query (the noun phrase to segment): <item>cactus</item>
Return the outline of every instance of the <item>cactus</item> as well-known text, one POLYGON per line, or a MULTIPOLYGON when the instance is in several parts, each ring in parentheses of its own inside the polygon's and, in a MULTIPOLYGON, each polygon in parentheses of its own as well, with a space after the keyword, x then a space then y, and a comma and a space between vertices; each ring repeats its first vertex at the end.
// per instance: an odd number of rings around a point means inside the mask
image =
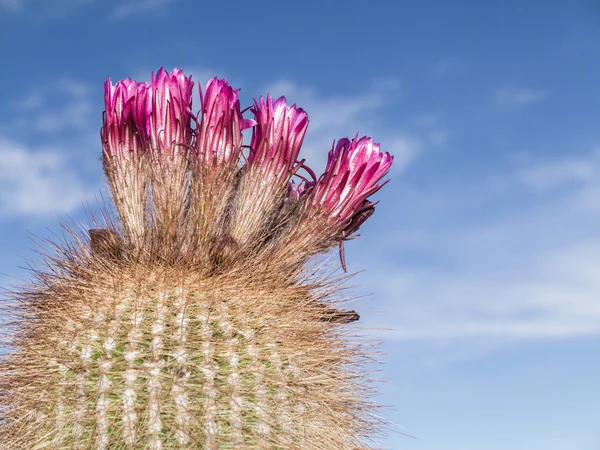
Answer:
POLYGON ((12 352, 3 356, 0 367, 0 448, 7 449, 323 449, 367 449, 384 426, 374 413, 377 408, 364 366, 372 351, 352 336, 345 323, 358 319, 356 312, 339 309, 341 276, 333 277, 314 257, 339 245, 344 269, 343 244, 375 210, 368 198, 383 185, 378 183, 393 162, 370 138, 341 139, 330 151, 325 173, 317 178, 298 156, 308 123, 307 113, 284 99, 261 98, 253 105, 254 120, 243 119, 237 94, 225 80, 212 79, 201 94, 202 114, 196 118, 191 111, 193 82, 177 69, 169 74, 162 68, 149 84, 124 79, 115 86, 107 80, 102 132, 103 164, 118 220, 106 212, 87 234, 71 231, 44 256, 44 268, 36 270, 33 284, 16 292, 3 308, 11 319, 5 329, 12 352), (242 129, 253 127, 250 146, 242 146, 242 129))

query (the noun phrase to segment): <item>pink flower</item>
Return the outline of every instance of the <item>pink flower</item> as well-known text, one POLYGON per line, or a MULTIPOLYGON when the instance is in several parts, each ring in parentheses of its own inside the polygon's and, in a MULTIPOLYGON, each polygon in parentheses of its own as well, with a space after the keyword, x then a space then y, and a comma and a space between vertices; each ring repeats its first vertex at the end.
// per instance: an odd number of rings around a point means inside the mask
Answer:
POLYGON ((101 131, 101 137, 104 153, 108 156, 124 156, 128 154, 140 154, 145 150, 147 133, 146 126, 149 116, 149 106, 146 101, 149 85, 145 83, 139 83, 130 79, 121 80, 114 87, 109 77, 105 82, 104 89, 105 110, 103 116, 103 125, 101 131))
POLYGON ((211 165, 237 163, 241 151, 242 139, 241 130, 252 125, 243 119, 240 109, 240 103, 238 97, 239 89, 234 90, 225 79, 219 79, 215 77, 208 82, 204 96, 200 87, 202 107, 202 116, 198 131, 198 136, 196 142, 196 151, 200 161, 204 164, 211 165))
POLYGON ((256 100, 253 110, 257 124, 253 131, 248 162, 250 166, 259 167, 261 171, 275 174, 283 178, 287 181, 296 162, 308 125, 308 117, 305 111, 295 105, 288 106, 285 97, 281 97, 275 102, 269 93, 266 100, 261 96, 258 102, 256 100))
POLYGON ((367 198, 376 192, 386 183, 377 184, 382 177, 387 173, 393 161, 393 157, 389 153, 380 151, 379 144, 375 143, 371 138, 363 137, 359 139, 356 137, 351 141, 345 138, 339 140, 329 153, 326 169, 317 182, 310 194, 310 200, 307 205, 309 209, 318 208, 325 212, 330 222, 346 237, 359 229, 360 225, 374 212, 374 203, 369 202, 367 198))
MULTIPOLYGON (((166 149, 171 148, 174 153, 179 153, 178 146, 191 144, 192 135, 191 120, 193 116, 192 111, 192 95, 193 83, 190 78, 184 76, 182 69, 174 69, 170 74, 162 67, 156 75, 152 74, 152 79, 148 94, 150 107, 149 118, 147 122, 147 131, 152 149, 162 155, 166 149)), ((142 125, 138 117, 138 126, 142 125)))

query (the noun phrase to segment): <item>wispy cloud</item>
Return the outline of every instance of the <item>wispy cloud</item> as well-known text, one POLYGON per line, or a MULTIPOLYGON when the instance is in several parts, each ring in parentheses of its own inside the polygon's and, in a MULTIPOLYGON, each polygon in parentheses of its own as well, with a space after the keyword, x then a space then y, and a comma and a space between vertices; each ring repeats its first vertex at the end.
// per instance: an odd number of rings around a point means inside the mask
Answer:
MULTIPOLYGON (((98 0, 54 0, 50 1, 42 0, 0 0, 0 10, 5 10, 12 13, 21 13, 26 12, 39 20, 62 17, 69 15, 76 11, 75 7, 96 2, 98 0)), ((172 3, 179 0, 124 0, 122 1, 109 2, 116 5, 109 14, 114 19, 122 19, 141 14, 155 14, 163 11, 172 3)))
POLYGON ((31 134, 32 130, 44 133, 57 133, 65 131, 71 132, 75 131, 86 132, 91 131, 93 122, 99 127, 99 113, 95 111, 90 88, 85 84, 68 77, 63 77, 52 83, 46 85, 38 86, 10 104, 14 112, 12 120, 8 123, 4 123, 0 130, 5 134, 26 133, 31 134))
POLYGON ((57 214, 68 213, 80 207, 82 202, 93 198, 96 191, 85 186, 77 171, 67 159, 64 153, 55 149, 33 149, 13 141, 0 139, 0 159, 2 163, 0 167, 0 208, 5 216, 57 214))
POLYGON ((535 89, 523 87, 506 87, 495 92, 494 96, 494 100, 497 105, 501 107, 514 108, 522 108, 543 101, 548 97, 548 93, 546 91, 539 89, 535 89))
POLYGON ((537 191, 543 191, 576 183, 576 184, 585 183, 599 177, 597 176, 600 171, 600 152, 594 152, 591 156, 578 158, 571 158, 535 165, 521 170, 518 177, 528 186, 537 191))
POLYGON ((89 158, 90 150, 100 147, 97 142, 99 119, 93 115, 95 108, 89 87, 85 84, 71 78, 64 77, 46 85, 38 85, 32 90, 23 94, 20 98, 4 105, 7 115, 0 128, 0 209, 5 217, 32 216, 52 213, 57 214, 69 213, 80 207, 83 201, 91 200, 98 191, 98 185, 92 185, 82 172, 90 165, 97 162, 97 157, 89 158))
POLYGON ((372 319, 377 325, 390 329, 381 333, 386 339, 416 341, 444 341, 474 339, 502 339, 506 341, 553 338, 565 338, 600 334, 600 310, 596 298, 600 284, 597 280, 600 269, 600 260, 590 252, 600 250, 600 242, 594 242, 595 246, 560 250, 546 253, 543 257, 553 261, 554 266, 547 266, 547 261, 541 261, 541 257, 530 260, 519 256, 511 262, 504 261, 491 264, 481 260, 486 272, 474 270, 470 272, 462 270, 449 276, 447 271, 432 269, 420 271, 386 271, 376 280, 378 297, 398 302, 395 308, 389 303, 385 306, 388 318, 393 317, 394 321, 376 316, 372 319), (562 272, 567 268, 563 261, 576 265, 581 274, 562 272), (585 276, 586 271, 594 276, 585 276))
POLYGON ((379 332, 385 339, 427 342, 461 341, 463 346, 483 340, 511 342, 522 340, 568 338, 600 334, 600 303, 596 300, 600 287, 600 234, 596 231, 600 218, 600 174, 597 155, 593 152, 590 157, 559 163, 543 162, 531 167, 525 176, 522 171, 499 174, 472 185, 437 185, 432 189, 423 188, 418 192, 393 194, 397 205, 412 214, 400 231, 380 236, 375 242, 368 243, 370 257, 379 260, 389 259, 360 280, 366 289, 374 293, 386 315, 366 314, 367 324, 389 329, 379 332), (542 201, 530 190, 550 188, 554 177, 561 183, 561 192, 542 201), (490 180, 498 176, 511 180, 501 190, 490 180), (580 208, 581 196, 586 196, 597 208, 580 208), (515 177, 530 184, 514 184, 515 177), (474 209, 475 204, 488 205, 474 209))
POLYGON ((24 5, 24 0, 0 0, 0 9, 4 9, 10 11, 18 11, 22 9, 24 5))
POLYGON ((163 11, 167 6, 178 0, 130 0, 124 2, 112 11, 112 17, 116 19, 122 19, 130 16, 142 14, 155 13, 163 11))
POLYGON ((330 150, 333 140, 348 136, 353 137, 357 132, 363 135, 369 135, 381 144, 382 149, 396 155, 393 170, 399 172, 414 160, 423 149, 432 127, 428 126, 420 133, 402 129, 390 129, 379 125, 384 110, 393 100, 399 85, 397 80, 387 79, 376 83, 366 90, 351 96, 325 95, 310 87, 300 85, 288 80, 280 80, 265 87, 262 91, 269 92, 275 96, 285 95, 289 102, 296 103, 308 112, 310 122, 301 156, 307 159, 307 164, 318 172, 324 168, 328 151, 330 150))
POLYGON ((43 20, 51 18, 62 17, 68 15, 73 12, 73 8, 85 4, 92 3, 96 0, 53 0, 50 2, 43 0, 0 0, 0 10, 5 10, 12 13, 22 13, 26 12, 38 20, 43 20))
POLYGON ((461 64, 458 58, 448 57, 441 59, 434 64, 431 72, 433 76, 439 77, 454 73, 460 70, 461 64))
POLYGON ((25 97, 21 98, 12 105, 18 110, 29 111, 39 109, 43 103, 43 97, 40 92, 29 92, 25 97))
POLYGON ((51 108, 38 108, 38 113, 33 116, 33 125, 37 130, 45 132, 58 132, 67 129, 72 130, 75 128, 87 128, 92 120, 92 115, 94 112, 94 107, 88 86, 71 79, 64 78, 59 80, 54 89, 54 94, 61 96, 59 107, 51 108))

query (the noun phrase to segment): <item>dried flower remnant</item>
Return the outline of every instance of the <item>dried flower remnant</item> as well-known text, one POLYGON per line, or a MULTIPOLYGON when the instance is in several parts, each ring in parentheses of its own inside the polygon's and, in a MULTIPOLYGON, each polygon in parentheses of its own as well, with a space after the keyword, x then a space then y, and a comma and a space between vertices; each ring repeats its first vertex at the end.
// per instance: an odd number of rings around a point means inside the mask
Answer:
POLYGON ((212 78, 201 95, 201 117, 192 116, 192 80, 180 70, 159 70, 149 83, 125 79, 113 86, 109 78, 105 85, 105 109, 101 133, 104 168, 121 225, 94 222, 87 238, 78 235, 44 260, 48 271, 37 273, 37 284, 16 295, 13 307, 4 309, 19 327, 8 343, 17 351, 0 358, 0 449, 69 448, 260 448, 344 450, 368 449, 382 427, 363 362, 372 357, 369 348, 348 337, 343 324, 358 320, 358 313, 342 309, 338 282, 302 269, 311 257, 349 239, 374 212, 375 203, 368 199, 386 183, 380 183, 394 160, 370 138, 341 139, 330 152, 325 172, 318 178, 298 155, 309 123, 307 113, 296 105, 288 106, 286 98, 259 97, 252 109, 254 119, 244 119, 237 91, 224 79, 212 78), (243 157, 242 129, 254 127, 247 157, 243 157))

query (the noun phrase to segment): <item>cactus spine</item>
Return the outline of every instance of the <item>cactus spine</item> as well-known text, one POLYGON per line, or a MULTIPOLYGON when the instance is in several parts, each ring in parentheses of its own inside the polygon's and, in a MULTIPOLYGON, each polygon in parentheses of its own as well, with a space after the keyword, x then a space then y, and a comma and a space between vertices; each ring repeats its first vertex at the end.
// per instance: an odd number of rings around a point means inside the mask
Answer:
POLYGON ((307 122, 305 112, 270 98, 255 105, 256 126, 247 165, 238 168, 243 123, 236 94, 224 80, 211 80, 204 97, 200 123, 190 116, 191 81, 176 69, 170 75, 161 69, 150 85, 126 80, 114 87, 108 82, 103 132, 104 166, 119 220, 119 226, 107 219, 86 235, 70 232, 70 238, 45 257, 45 269, 37 270, 34 284, 16 293, 5 306, 15 327, 5 327, 13 352, 3 357, 0 368, 0 449, 324 449, 366 449, 381 427, 361 365, 370 354, 340 324, 357 319, 356 314, 336 309, 338 279, 329 280, 318 270, 304 268, 305 261, 351 235, 372 212, 373 204, 365 200, 391 164, 371 141, 345 140, 331 152, 327 171, 335 170, 335 184, 327 174, 298 188, 288 180, 300 167, 297 156, 307 122), (353 156, 365 160, 358 178, 339 161, 353 156), (315 194, 339 191, 335 198, 315 194), (351 186, 370 176, 364 187, 351 186), (273 130, 280 132, 281 141, 274 141, 273 130))

